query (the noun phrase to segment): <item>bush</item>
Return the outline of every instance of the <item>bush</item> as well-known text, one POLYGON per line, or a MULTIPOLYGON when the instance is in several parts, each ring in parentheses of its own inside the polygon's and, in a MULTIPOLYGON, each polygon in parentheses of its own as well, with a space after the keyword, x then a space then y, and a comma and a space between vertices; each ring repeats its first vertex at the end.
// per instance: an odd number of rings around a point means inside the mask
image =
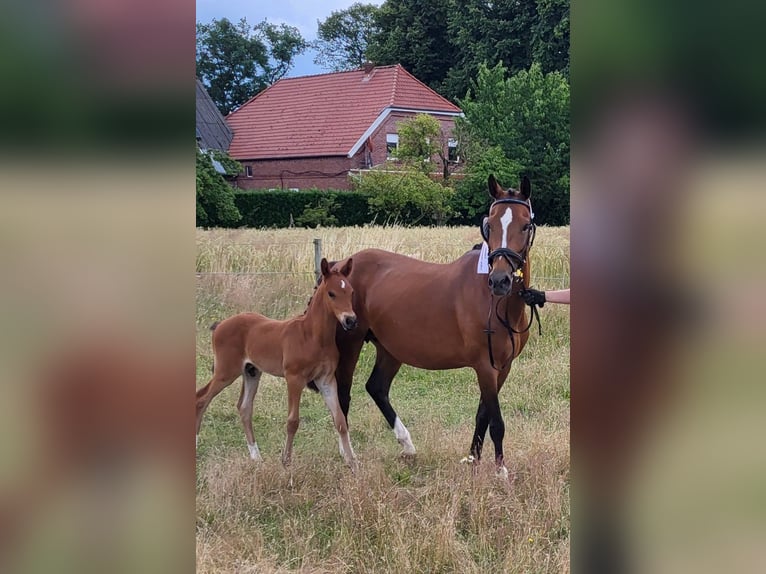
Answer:
POLYGON ((355 189, 367 196, 370 212, 379 223, 395 222, 406 225, 429 224, 444 225, 452 214, 450 202, 454 194, 454 190, 430 179, 423 173, 413 170, 407 170, 400 172, 370 171, 355 181, 355 189))
POLYGON ((221 152, 203 152, 197 147, 196 156, 196 226, 232 226, 240 220, 240 214, 234 201, 234 190, 226 181, 221 174, 216 171, 212 163, 212 159, 219 161, 229 175, 235 174, 241 169, 239 164, 221 152))

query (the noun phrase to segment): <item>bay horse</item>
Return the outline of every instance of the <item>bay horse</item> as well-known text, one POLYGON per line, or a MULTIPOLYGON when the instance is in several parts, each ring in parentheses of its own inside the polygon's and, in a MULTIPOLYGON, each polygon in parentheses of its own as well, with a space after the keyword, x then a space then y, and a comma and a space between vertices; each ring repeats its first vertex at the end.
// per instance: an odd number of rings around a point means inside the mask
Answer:
POLYGON ((345 332, 354 329, 357 323, 357 317, 352 307, 353 288, 349 276, 354 268, 350 257, 340 268, 336 266, 331 270, 326 258, 321 261, 322 279, 303 315, 284 321, 273 320, 256 313, 241 313, 213 325, 214 366, 211 381, 196 392, 196 431, 199 436, 202 417, 212 399, 241 375, 244 380, 237 406, 244 429, 251 458, 259 462, 261 457, 252 429, 252 409, 262 372, 286 379, 288 394, 287 437, 281 461, 286 466, 290 464, 294 437, 299 425, 299 410, 301 393, 310 381, 314 381, 330 412, 339 437, 340 451, 346 463, 353 469, 355 456, 350 444, 346 418, 339 405, 335 373, 340 355, 335 343, 336 326, 345 332))
POLYGON ((468 460, 478 465, 488 427, 494 445, 497 470, 501 476, 507 476, 503 455, 504 422, 501 413, 498 395, 509 373, 513 359, 519 355, 527 342, 531 318, 527 323, 525 303, 519 293, 530 284, 528 253, 533 241, 535 228, 530 201, 530 181, 524 176, 519 190, 501 188, 493 176, 489 176, 488 186, 493 202, 481 228, 487 244, 482 251, 472 250, 450 264, 434 264, 377 249, 366 249, 352 255, 354 266, 349 278, 355 289, 354 309, 358 319, 358 328, 351 333, 336 328, 336 341, 341 355, 336 374, 341 409, 348 415, 353 374, 364 342, 371 341, 376 349, 375 365, 365 386, 394 433, 406 456, 416 454, 409 432, 398 416, 389 401, 390 384, 403 363, 430 371, 469 367, 475 371, 480 389, 480 398, 468 460))

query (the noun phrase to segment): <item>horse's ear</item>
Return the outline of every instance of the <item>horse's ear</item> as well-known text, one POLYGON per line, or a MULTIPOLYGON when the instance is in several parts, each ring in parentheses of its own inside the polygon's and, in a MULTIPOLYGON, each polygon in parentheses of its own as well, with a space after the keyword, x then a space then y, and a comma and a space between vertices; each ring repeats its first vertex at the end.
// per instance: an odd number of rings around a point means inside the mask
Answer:
POLYGON ((320 266, 321 271, 322 275, 326 277, 330 274, 330 268, 328 262, 326 258, 322 258, 320 266))
POLYGON ((504 191, 497 182, 493 174, 490 174, 488 178, 488 188, 489 194, 493 199, 498 199, 500 195, 504 191))
POLYGON ((529 179, 525 174, 522 179, 521 184, 520 192, 526 201, 530 198, 531 192, 531 184, 529 179))
POLYGON ((346 277, 351 273, 353 259, 349 258, 345 264, 340 270, 340 274, 346 277))

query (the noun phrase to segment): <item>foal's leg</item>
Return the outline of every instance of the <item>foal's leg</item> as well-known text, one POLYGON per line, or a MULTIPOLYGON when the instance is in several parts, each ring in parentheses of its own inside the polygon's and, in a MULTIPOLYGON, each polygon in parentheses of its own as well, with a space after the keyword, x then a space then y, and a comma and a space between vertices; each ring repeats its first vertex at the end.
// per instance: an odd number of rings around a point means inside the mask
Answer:
POLYGON ((198 437, 200 429, 203 415, 213 398, 234 381, 240 374, 240 370, 241 364, 235 366, 231 364, 220 361, 216 361, 214 374, 208 384, 196 391, 196 433, 198 437))
POLYGON ((299 424, 299 411, 301 394, 307 382, 299 377, 286 375, 288 394, 287 436, 285 445, 282 456, 282 461, 284 466, 289 466, 291 459, 294 437, 297 431, 299 424))
POLYGON ((317 379, 317 385, 326 405, 332 416, 335 428, 338 433, 341 450, 341 453, 347 465, 354 469, 355 467, 355 456, 350 443, 346 419, 340 407, 337 394, 337 383, 333 374, 323 378, 317 379))
POLYGON ((253 404, 255 396, 257 392, 262 372, 252 365, 247 364, 243 372, 243 380, 242 389, 237 406, 243 426, 245 431, 250 458, 255 461, 263 461, 254 437, 252 418, 253 404))
POLYGON ((394 432, 396 438, 403 448, 403 455, 414 455, 416 450, 411 440, 410 433, 401 421, 390 403, 389 394, 391 383, 401 366, 401 362, 397 361, 380 343, 376 342, 376 360, 375 365, 366 384, 366 390, 373 399, 394 432))

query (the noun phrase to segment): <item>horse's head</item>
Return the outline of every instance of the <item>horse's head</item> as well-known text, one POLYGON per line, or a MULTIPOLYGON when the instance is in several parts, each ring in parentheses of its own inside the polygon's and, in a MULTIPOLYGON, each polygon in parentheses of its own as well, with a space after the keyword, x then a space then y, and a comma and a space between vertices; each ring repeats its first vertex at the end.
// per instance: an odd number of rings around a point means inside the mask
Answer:
POLYGON ((535 226, 533 220, 533 213, 529 199, 531 190, 530 181, 526 176, 523 177, 520 190, 504 189, 498 184, 493 175, 488 177, 488 186, 490 195, 494 200, 490 208, 488 216, 484 218, 481 230, 484 240, 488 243, 490 273, 487 281, 493 293, 498 296, 505 296, 511 292, 514 281, 523 280, 522 269, 534 238, 535 226))
POLYGON ((322 280, 315 295, 320 297, 333 313, 344 330, 350 330, 357 326, 357 317, 352 306, 353 289, 348 279, 352 266, 352 258, 348 259, 340 269, 336 267, 331 268, 327 260, 323 257, 321 265, 322 280))

